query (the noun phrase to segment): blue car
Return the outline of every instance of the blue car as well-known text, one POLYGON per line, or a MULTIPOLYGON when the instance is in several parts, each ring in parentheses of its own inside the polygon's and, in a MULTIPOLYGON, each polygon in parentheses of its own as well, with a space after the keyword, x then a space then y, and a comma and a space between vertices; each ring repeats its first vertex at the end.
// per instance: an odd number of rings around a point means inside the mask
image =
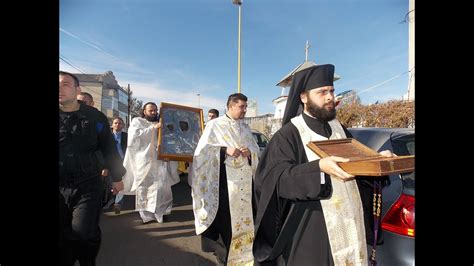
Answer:
MULTIPOLYGON (((397 266, 414 265, 415 235, 415 172, 395 174, 389 176, 390 183, 382 189, 382 230, 383 244, 376 247, 376 258, 378 265, 392 265, 397 266)), ((415 134, 414 129, 408 128, 350 128, 348 129, 355 139, 376 151, 390 150, 397 155, 415 155, 415 134)), ((369 244, 369 251, 372 247, 369 244)))

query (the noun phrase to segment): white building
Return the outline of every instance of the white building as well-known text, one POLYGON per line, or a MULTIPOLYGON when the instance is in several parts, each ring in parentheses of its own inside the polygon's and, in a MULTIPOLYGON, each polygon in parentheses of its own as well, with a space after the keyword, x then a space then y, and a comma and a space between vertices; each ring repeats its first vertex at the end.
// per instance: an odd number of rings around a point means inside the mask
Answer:
MULTIPOLYGON (((282 119, 285 111, 288 95, 281 95, 272 101, 276 108, 275 107, 274 118, 277 119, 282 119)), ((282 92, 283 94, 283 89, 282 92)))
POLYGON ((246 117, 254 117, 258 116, 258 108, 257 101, 255 100, 248 100, 247 103, 247 108, 246 117))

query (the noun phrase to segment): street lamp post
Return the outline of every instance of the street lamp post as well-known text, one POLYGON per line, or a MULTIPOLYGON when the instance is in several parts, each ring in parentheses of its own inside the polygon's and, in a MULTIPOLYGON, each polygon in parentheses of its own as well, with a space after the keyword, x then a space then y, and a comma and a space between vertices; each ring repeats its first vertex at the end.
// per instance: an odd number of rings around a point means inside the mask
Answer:
POLYGON ((199 93, 197 94, 198 98, 198 108, 200 108, 200 94, 199 93))
POLYGON ((238 93, 242 92, 241 91, 241 24, 242 4, 242 0, 232 0, 232 3, 237 5, 239 6, 238 19, 238 72, 237 83, 238 93))

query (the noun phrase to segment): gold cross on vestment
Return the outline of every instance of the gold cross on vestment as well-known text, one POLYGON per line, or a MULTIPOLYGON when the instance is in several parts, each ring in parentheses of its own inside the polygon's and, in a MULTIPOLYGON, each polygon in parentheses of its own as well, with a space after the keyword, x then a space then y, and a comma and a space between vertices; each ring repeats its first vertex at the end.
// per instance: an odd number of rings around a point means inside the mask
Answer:
POLYGON ((239 231, 241 226, 241 225, 238 221, 235 226, 236 230, 239 231))
POLYGON ((244 222, 248 227, 251 222, 251 219, 250 221, 249 217, 246 217, 246 220, 244 222))
POLYGON ((341 200, 337 198, 337 199, 334 200, 334 204, 337 210, 340 210, 341 208, 342 201, 341 200))

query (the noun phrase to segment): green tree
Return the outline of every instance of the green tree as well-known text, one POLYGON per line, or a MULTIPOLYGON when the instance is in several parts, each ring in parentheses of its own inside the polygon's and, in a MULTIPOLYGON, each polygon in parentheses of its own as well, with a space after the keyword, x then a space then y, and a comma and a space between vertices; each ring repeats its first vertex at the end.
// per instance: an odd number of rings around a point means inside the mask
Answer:
POLYGON ((131 101, 131 105, 130 109, 131 117, 133 118, 141 115, 142 110, 143 106, 143 101, 136 98, 132 97, 131 101))
POLYGON ((133 97, 133 91, 131 90, 129 90, 129 112, 132 119, 135 117, 140 116, 142 111, 143 105, 143 101, 141 100, 139 100, 135 97, 133 97))

